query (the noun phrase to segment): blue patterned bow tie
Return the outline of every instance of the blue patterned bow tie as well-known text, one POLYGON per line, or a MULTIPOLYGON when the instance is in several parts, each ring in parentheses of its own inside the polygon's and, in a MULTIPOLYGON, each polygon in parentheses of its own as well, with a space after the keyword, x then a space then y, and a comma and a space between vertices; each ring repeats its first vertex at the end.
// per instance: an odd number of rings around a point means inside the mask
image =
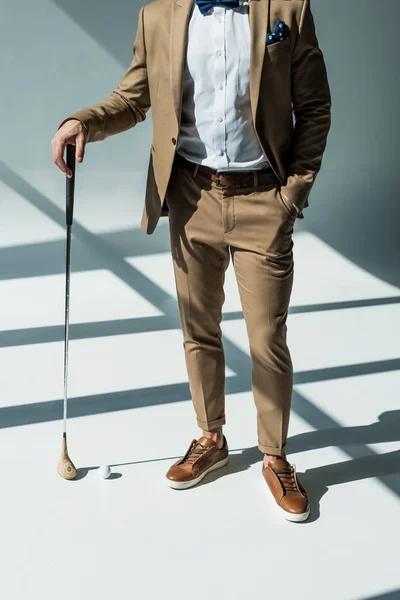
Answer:
POLYGON ((226 8, 233 8, 239 6, 239 0, 196 0, 196 3, 201 13, 204 14, 210 10, 212 6, 218 5, 222 6, 226 8))

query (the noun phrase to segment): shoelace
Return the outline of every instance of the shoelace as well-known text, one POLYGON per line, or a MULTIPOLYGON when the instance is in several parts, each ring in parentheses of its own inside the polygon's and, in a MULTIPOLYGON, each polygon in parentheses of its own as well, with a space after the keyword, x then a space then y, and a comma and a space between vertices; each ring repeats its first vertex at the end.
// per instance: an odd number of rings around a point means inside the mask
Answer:
POLYGON ((289 468, 274 471, 277 475, 284 488, 285 491, 298 491, 298 489, 295 474, 295 468, 293 465, 289 468))
POLYGON ((200 442, 197 442, 192 445, 187 457, 182 461, 184 463, 193 464, 199 457, 201 455, 207 450, 200 442), (200 448, 196 447, 200 446, 200 448))

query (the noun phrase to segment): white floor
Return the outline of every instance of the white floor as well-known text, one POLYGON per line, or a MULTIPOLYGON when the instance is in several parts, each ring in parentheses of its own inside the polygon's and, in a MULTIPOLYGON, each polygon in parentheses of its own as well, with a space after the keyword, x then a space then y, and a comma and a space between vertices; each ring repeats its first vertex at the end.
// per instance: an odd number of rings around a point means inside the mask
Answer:
MULTIPOLYGON (((69 452, 81 475, 76 482, 63 481, 55 471, 61 448, 64 269, 62 211, 50 214, 4 186, 3 192, 7 218, 0 220, 0 259, 15 250, 15 262, 8 263, 9 275, 0 281, 0 461, 2 477, 0 535, 1 597, 7 600, 128 599, 255 599, 363 600, 400 598, 400 576, 398 572, 400 419, 398 392, 400 385, 400 290, 360 269, 304 230, 295 233, 296 274, 288 325, 288 338, 296 371, 288 453, 312 499, 312 513, 307 523, 295 524, 277 518, 261 475, 261 455, 256 447, 256 413, 249 384, 249 350, 233 271, 230 265, 226 279, 223 331, 227 350, 227 423, 225 430, 231 452, 229 465, 188 491, 174 491, 166 485, 164 473, 198 434, 187 385, 181 334, 177 321, 171 258, 167 248, 167 224, 165 219, 153 239, 165 249, 126 255, 103 235, 120 229, 108 214, 97 215, 91 232, 88 212, 81 221, 77 210, 72 258, 69 394, 72 415, 68 423, 69 452), (110 464, 114 473, 110 480, 99 480, 95 469, 101 464, 110 464), (28 263, 40 244, 44 245, 42 262, 28 263), (25 215, 24 227, 16 228, 17 213, 25 215), (25 246, 27 255, 22 258, 18 248, 25 246)), ((151 245, 142 231, 135 231, 136 243, 151 245)))

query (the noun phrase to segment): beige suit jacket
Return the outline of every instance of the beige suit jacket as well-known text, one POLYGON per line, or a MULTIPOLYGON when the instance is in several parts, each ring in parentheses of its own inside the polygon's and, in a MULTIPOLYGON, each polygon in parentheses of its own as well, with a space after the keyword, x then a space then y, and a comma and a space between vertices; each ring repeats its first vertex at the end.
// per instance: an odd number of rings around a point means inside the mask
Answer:
MULTIPOLYGON (((250 48, 250 100, 254 125, 258 140, 280 183, 281 189, 300 210, 297 218, 304 218, 303 209, 309 205, 308 197, 320 169, 331 121, 331 97, 323 54, 319 47, 309 0, 249 0, 250 48), (266 36, 272 29, 278 17, 290 27, 289 38, 266 46, 266 36)), ((145 119, 147 110, 152 107, 153 132, 147 177, 145 201, 141 224, 144 231, 150 235, 155 229, 160 217, 169 214, 164 202, 176 149, 179 132, 182 101, 182 80, 189 21, 192 9, 197 8, 195 0, 156 0, 140 7, 132 62, 116 89, 102 102, 75 112, 62 122, 72 118, 82 120, 88 131, 87 142, 96 142, 129 129, 145 119)))

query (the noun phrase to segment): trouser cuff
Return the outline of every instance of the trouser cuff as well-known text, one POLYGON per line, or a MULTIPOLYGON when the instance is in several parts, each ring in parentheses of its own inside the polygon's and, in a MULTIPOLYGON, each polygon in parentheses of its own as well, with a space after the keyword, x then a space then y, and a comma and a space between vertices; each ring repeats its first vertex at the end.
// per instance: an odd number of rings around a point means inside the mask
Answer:
POLYGON ((258 447, 261 452, 265 454, 276 455, 281 455, 285 453, 287 444, 288 443, 284 443, 281 447, 277 447, 269 446, 263 443, 258 440, 258 447))
POLYGON ((200 428, 206 431, 211 431, 217 429, 223 425, 225 424, 226 420, 225 416, 218 419, 212 421, 204 422, 201 421, 197 419, 197 423, 200 428))

